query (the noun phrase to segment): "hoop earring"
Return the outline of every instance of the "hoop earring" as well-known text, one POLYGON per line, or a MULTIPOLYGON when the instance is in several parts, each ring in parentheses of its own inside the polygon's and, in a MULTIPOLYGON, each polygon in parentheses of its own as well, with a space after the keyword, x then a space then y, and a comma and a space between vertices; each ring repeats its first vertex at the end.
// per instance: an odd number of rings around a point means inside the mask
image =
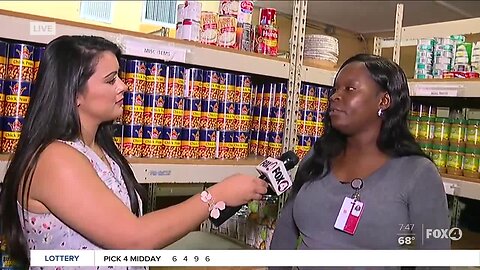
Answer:
POLYGON ((380 117, 384 114, 383 113, 382 109, 379 109, 377 114, 379 118, 380 117))

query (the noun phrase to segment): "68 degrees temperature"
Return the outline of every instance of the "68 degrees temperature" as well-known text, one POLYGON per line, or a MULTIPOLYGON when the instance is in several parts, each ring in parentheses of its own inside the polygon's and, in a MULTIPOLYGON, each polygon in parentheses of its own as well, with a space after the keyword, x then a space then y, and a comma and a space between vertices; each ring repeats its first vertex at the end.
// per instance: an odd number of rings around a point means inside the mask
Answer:
POLYGON ((412 245, 415 241, 415 236, 399 236, 398 239, 398 244, 401 245, 412 245))
POLYGON ((413 224, 399 224, 400 228, 400 232, 398 235, 398 244, 402 246, 405 245, 413 245, 415 242, 415 236, 412 232, 414 228, 415 225, 413 224))

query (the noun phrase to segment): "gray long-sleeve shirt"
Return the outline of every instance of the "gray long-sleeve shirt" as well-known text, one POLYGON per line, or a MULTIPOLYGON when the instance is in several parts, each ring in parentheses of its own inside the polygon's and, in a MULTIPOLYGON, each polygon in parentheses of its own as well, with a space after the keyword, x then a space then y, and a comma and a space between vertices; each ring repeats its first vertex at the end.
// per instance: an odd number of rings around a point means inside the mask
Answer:
MULTIPOLYGON (((426 238, 426 229, 450 229, 449 215, 446 197, 441 177, 433 163, 425 158, 417 156, 408 157, 393 158, 370 176, 364 180, 364 187, 360 190, 361 200, 364 204, 364 210, 355 234, 351 235, 334 228, 334 224, 345 197, 351 197, 354 191, 349 184, 341 184, 331 172, 322 179, 306 183, 300 190, 296 197, 287 201, 277 222, 270 249, 296 249, 296 243, 299 235, 303 238, 298 249, 327 249, 331 250, 350 249, 401 249, 407 247, 399 245, 399 237, 412 232, 416 239, 416 249, 450 249, 450 239, 442 239, 426 238)), ((299 170, 303 169, 301 163, 299 170)))

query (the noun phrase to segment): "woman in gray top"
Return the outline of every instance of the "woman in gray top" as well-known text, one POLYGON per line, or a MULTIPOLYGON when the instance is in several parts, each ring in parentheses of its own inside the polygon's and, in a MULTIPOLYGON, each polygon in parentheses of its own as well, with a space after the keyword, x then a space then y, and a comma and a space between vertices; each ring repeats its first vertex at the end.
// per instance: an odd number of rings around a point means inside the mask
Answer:
POLYGON ((409 91, 406 76, 398 65, 387 59, 372 55, 360 54, 349 59, 341 67, 336 77, 330 103, 329 113, 325 116, 326 132, 302 162, 299 167, 292 192, 278 220, 270 249, 399 249, 406 248, 429 249, 450 249, 449 239, 436 239, 425 233, 431 229, 448 229, 449 223, 447 201, 441 178, 434 164, 423 152, 409 131, 407 125, 410 103, 409 91), (404 242, 406 234, 415 238, 415 243, 404 242), (351 198, 360 185, 357 200, 351 198), (297 247, 299 236, 301 240, 297 247))

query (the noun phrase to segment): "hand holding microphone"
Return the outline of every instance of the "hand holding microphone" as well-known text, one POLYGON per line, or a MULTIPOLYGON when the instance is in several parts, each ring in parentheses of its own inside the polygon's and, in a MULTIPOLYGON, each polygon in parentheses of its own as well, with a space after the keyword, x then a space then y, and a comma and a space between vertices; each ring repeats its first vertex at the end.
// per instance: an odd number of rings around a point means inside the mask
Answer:
MULTIPOLYGON (((268 158, 261 162, 256 168, 260 174, 259 178, 263 180, 263 184, 259 187, 254 187, 255 191, 261 191, 251 197, 255 200, 260 200, 267 191, 267 183, 270 188, 276 195, 280 195, 292 187, 292 182, 288 172, 291 169, 299 162, 299 159, 293 151, 288 151, 277 159, 272 158, 268 158)), ((229 200, 239 195, 233 195, 231 198, 226 194, 222 194, 227 205, 240 205, 235 207, 228 206, 220 212, 220 216, 217 218, 210 217, 210 221, 216 226, 218 227, 237 212, 246 203, 252 199, 247 199, 247 201, 240 202, 240 204, 229 200)), ((238 193, 243 188, 250 185, 247 181, 260 181, 257 179, 245 179, 238 181, 238 185, 233 187, 238 193)), ((241 179, 235 178, 239 176, 233 176, 221 182, 230 181, 236 181, 241 179)))

